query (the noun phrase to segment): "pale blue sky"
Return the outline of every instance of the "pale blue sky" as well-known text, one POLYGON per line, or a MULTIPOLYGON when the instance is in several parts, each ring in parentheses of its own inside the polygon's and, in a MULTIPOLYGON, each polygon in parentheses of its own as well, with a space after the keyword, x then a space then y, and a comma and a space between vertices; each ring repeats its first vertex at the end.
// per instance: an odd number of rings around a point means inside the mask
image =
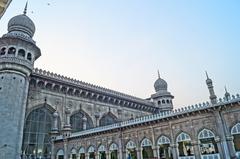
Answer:
MULTIPOLYGON (((236 0, 229 1, 217 0, 203 0, 199 1, 183 0, 168 1, 164 0, 70 0, 66 1, 60 0, 29 0, 29 15, 35 23, 37 29, 34 38, 42 51, 42 56, 37 60, 36 65, 38 67, 98 85, 143 98, 147 98, 154 92, 153 85, 157 77, 157 69, 159 69, 162 77, 168 82, 169 90, 175 97, 175 107, 180 107, 201 102, 208 100, 209 95, 205 82, 206 77, 204 71, 207 70, 210 76, 214 81, 215 91, 218 97, 223 97, 225 84, 232 94, 240 93, 240 66, 239 62, 240 58, 240 1, 236 0)), ((0 22, 0 34, 6 33, 7 25, 7 20, 23 11, 25 0, 13 0, 8 10, 0 22)))

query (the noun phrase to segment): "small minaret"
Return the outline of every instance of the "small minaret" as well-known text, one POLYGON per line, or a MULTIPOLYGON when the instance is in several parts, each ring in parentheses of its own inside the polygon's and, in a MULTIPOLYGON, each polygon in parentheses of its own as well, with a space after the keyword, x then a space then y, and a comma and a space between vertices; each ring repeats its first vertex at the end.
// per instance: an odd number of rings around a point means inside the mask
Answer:
POLYGON ((225 97, 227 101, 229 101, 231 96, 229 92, 228 93, 227 89, 225 85, 225 97))
POLYGON ((10 19, 8 23, 8 33, 4 35, 0 38, 0 121, 0 125, 1 129, 0 134, 0 147, 6 146, 11 148, 0 149, 0 156, 6 156, 2 158, 14 159, 20 158, 22 142, 23 134, 23 130, 25 114, 27 98, 28 97, 29 77, 34 67, 34 62, 41 56, 41 52, 33 39, 35 31, 35 26, 33 22, 27 15, 27 7, 25 7, 24 13, 16 16, 10 19))
POLYGON ((158 70, 158 79, 155 81, 154 86, 156 93, 151 95, 151 99, 152 99, 156 107, 158 107, 160 112, 169 111, 173 109, 173 103, 172 101, 174 97, 169 91, 168 93, 168 85, 166 81, 160 77, 160 74, 158 70))
POLYGON ((207 85, 209 90, 210 96, 209 95, 210 100, 213 105, 217 103, 217 96, 215 94, 212 80, 210 79, 207 72, 206 73, 206 78, 207 76, 206 83, 207 85))

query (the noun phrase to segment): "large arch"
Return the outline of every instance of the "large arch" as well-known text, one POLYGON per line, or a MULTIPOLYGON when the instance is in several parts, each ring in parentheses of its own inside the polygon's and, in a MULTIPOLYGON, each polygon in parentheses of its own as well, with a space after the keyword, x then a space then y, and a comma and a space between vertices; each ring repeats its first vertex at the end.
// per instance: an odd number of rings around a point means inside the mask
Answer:
POLYGON ((46 104, 39 105, 35 107, 30 111, 27 114, 24 127, 22 151, 24 155, 34 157, 50 157, 51 153, 51 144, 49 132, 51 131, 51 127, 53 118, 52 114, 56 111, 51 106, 45 103, 46 104))
POLYGON ((170 144, 171 143, 169 138, 167 136, 163 135, 162 136, 161 135, 157 141, 157 145, 158 145, 159 152, 158 156, 161 158, 170 159, 174 158, 173 157, 171 149, 170 144))
POLYGON ((117 118, 113 113, 109 112, 105 114, 104 114, 100 120, 99 121, 99 125, 102 126, 113 124, 117 122, 117 118))
POLYGON ((233 126, 231 130, 231 135, 232 133, 234 146, 236 152, 236 156, 240 158, 240 123, 237 123, 237 124, 233 126))
POLYGON ((82 118, 86 117, 87 121, 86 122, 86 129, 94 128, 93 127, 93 122, 91 118, 87 113, 82 110, 78 110, 78 111, 73 113, 70 118, 70 122, 72 127, 72 132, 75 132, 84 130, 83 123, 84 123, 84 119, 82 118))
POLYGON ((92 158, 90 159, 95 159, 96 155, 95 157, 95 150, 94 146, 90 146, 88 149, 88 155, 89 159, 92 158))
POLYGON ((106 159, 106 150, 105 146, 101 144, 98 148, 98 159, 106 159))
POLYGON ((207 129, 204 128, 204 129, 200 131, 198 135, 198 139, 200 144, 199 143, 200 154, 202 158, 211 159, 209 158, 220 159, 220 155, 218 153, 217 143, 215 141, 215 135, 211 130, 207 129))
POLYGON ((110 155, 110 159, 118 159, 118 145, 116 143, 112 143, 109 148, 110 155))
POLYGON ((80 147, 79 152, 80 159, 85 159, 85 151, 84 147, 80 147))
POLYGON ((130 139, 126 145, 126 158, 137 159, 137 151, 136 150, 137 146, 136 146, 135 142, 134 142, 131 140, 130 139))
POLYGON ((190 135, 184 132, 182 132, 177 136, 176 141, 178 145, 178 155, 180 159, 185 159, 189 157, 190 156, 194 156, 193 145, 191 143, 191 137, 189 136, 190 135))
POLYGON ((152 146, 152 141, 150 139, 146 138, 144 138, 141 143, 142 151, 142 158, 145 159, 149 159, 154 158, 152 146))
POLYGON ((64 151, 61 149, 59 149, 56 154, 57 154, 56 157, 58 159, 64 159, 64 151))

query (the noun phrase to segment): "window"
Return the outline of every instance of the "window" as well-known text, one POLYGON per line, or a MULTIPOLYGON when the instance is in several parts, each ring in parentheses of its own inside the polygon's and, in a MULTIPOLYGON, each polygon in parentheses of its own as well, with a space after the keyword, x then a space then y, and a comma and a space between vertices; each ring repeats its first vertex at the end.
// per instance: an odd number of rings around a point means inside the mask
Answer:
POLYGON ((82 111, 80 111, 74 114, 70 117, 70 121, 72 128, 72 132, 76 132, 84 130, 83 129, 83 121, 84 123, 83 117, 85 116, 87 118, 86 125, 86 129, 92 128, 93 127, 93 123, 91 119, 88 114, 82 111))
POLYGON ((172 154, 170 144, 170 140, 169 138, 165 136, 161 136, 158 140, 157 144, 159 145, 159 154, 160 158, 171 159, 172 159, 172 154))
POLYGON ((5 55, 6 53, 6 48, 4 46, 2 49, 1 47, 0 55, 5 55))
POLYGON ((191 143, 191 139, 189 135, 183 132, 179 134, 177 138, 178 148, 179 155, 180 157, 183 156, 192 156, 194 155, 193 151, 193 147, 191 143))
POLYGON ((42 107, 32 111, 27 117, 24 129, 24 133, 22 150, 27 156, 40 157, 49 157, 51 154, 51 146, 49 133, 51 129, 52 117, 52 112, 50 112, 46 107, 42 107))
POLYGON ((24 59, 25 55, 25 50, 21 49, 18 51, 18 55, 19 57, 23 57, 24 59))
POLYGON ((165 100, 162 100, 162 103, 165 104, 165 100))
POLYGON ((27 60, 32 61, 32 55, 33 54, 29 53, 27 55, 27 60))
POLYGON ((231 131, 232 136, 233 134, 233 139, 234 145, 237 155, 239 155, 240 157, 240 123, 236 123, 238 124, 234 125, 231 131))
POLYGON ((109 112, 103 116, 100 120, 100 122, 99 120, 100 126, 108 125, 113 124, 117 122, 117 117, 116 117, 110 112, 109 112))
POLYGON ((200 151, 201 155, 214 154, 218 153, 217 145, 214 139, 215 135, 214 134, 211 130, 205 129, 204 129, 199 133, 198 138, 199 142, 200 140, 200 151))
POLYGON ((13 47, 11 47, 10 49, 9 47, 8 54, 11 55, 15 55, 16 51, 17 50, 13 47))

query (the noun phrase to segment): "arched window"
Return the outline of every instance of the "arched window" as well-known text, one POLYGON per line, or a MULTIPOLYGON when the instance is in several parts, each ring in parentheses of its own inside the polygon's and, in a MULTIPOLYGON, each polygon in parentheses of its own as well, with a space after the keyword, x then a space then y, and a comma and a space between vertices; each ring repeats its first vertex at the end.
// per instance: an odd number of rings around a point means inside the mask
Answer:
POLYGON ((64 159, 64 151, 61 149, 57 151, 57 156, 56 154, 57 158, 58 159, 64 159))
POLYGON ((117 144, 113 143, 110 145, 109 152, 110 150, 110 159, 118 159, 118 148, 117 144))
POLYGON ((91 159, 95 159, 95 153, 94 155, 95 150, 93 146, 91 146, 88 148, 89 158, 91 159))
POLYGON ((171 150, 170 143, 170 139, 167 137, 163 135, 158 139, 157 143, 159 147, 159 154, 160 158, 171 159, 172 159, 173 156, 171 150))
POLYGON ((126 145, 126 149, 127 153, 126 154, 126 158, 137 159, 137 157, 136 144, 132 141, 130 140, 126 145))
POLYGON ((214 158, 219 159, 220 157, 218 153, 217 145, 214 139, 215 135, 212 131, 207 129, 203 129, 198 135, 198 139, 200 143, 200 151, 202 158, 211 159, 209 158, 214 158))
POLYGON ((84 147, 81 147, 79 150, 80 159, 85 159, 85 151, 84 147))
POLYGON ((71 158, 69 159, 77 159, 77 153, 76 149, 73 148, 71 151, 71 158))
POLYGON ((99 122, 100 126, 103 126, 113 124, 117 122, 117 117, 115 116, 110 112, 109 112, 103 116, 100 120, 99 122))
POLYGON ((153 153, 152 147, 152 143, 149 139, 145 138, 144 138, 141 143, 142 151, 142 153, 143 159, 154 158, 153 153))
POLYGON ((4 46, 2 49, 1 47, 0 54, 1 55, 5 55, 6 53, 6 48, 4 46))
POLYGON ((25 50, 21 49, 18 51, 18 56, 24 58, 25 56, 25 50))
POLYGON ((178 147, 179 157, 180 158, 186 159, 183 157, 188 156, 193 156, 194 154, 193 147, 191 143, 191 139, 189 135, 183 132, 179 134, 177 138, 178 147))
POLYGON ((231 134, 233 135, 233 141, 236 153, 236 156, 240 158, 240 123, 237 123, 237 124, 233 126, 231 130, 231 134))
POLYGON ((169 104, 170 103, 169 100, 166 100, 166 103, 169 104))
POLYGON ((165 100, 162 100, 162 103, 165 104, 165 100))
POLYGON ((106 151, 105 153, 106 150, 104 145, 100 145, 98 148, 98 153, 99 159, 106 159, 106 151))
POLYGON ((85 117, 87 118, 86 125, 86 129, 89 129, 93 127, 93 123, 92 120, 88 114, 81 110, 71 116, 70 118, 70 122, 72 127, 72 132, 75 132, 84 130, 83 127, 84 129, 83 125, 85 121, 82 119, 85 117))
POLYGON ((8 54, 11 55, 15 55, 16 52, 16 48, 12 47, 11 46, 8 50, 8 54))
POLYGON ((32 61, 32 55, 33 54, 29 53, 27 55, 27 60, 32 61))
POLYGON ((158 105, 161 105, 161 101, 158 101, 158 105))
POLYGON ((51 146, 49 133, 51 129, 52 117, 52 113, 54 112, 49 110, 49 109, 45 107, 41 107, 32 111, 27 117, 24 129, 23 143, 22 150, 25 155, 35 157, 37 158, 40 157, 50 157, 51 153, 51 146))

